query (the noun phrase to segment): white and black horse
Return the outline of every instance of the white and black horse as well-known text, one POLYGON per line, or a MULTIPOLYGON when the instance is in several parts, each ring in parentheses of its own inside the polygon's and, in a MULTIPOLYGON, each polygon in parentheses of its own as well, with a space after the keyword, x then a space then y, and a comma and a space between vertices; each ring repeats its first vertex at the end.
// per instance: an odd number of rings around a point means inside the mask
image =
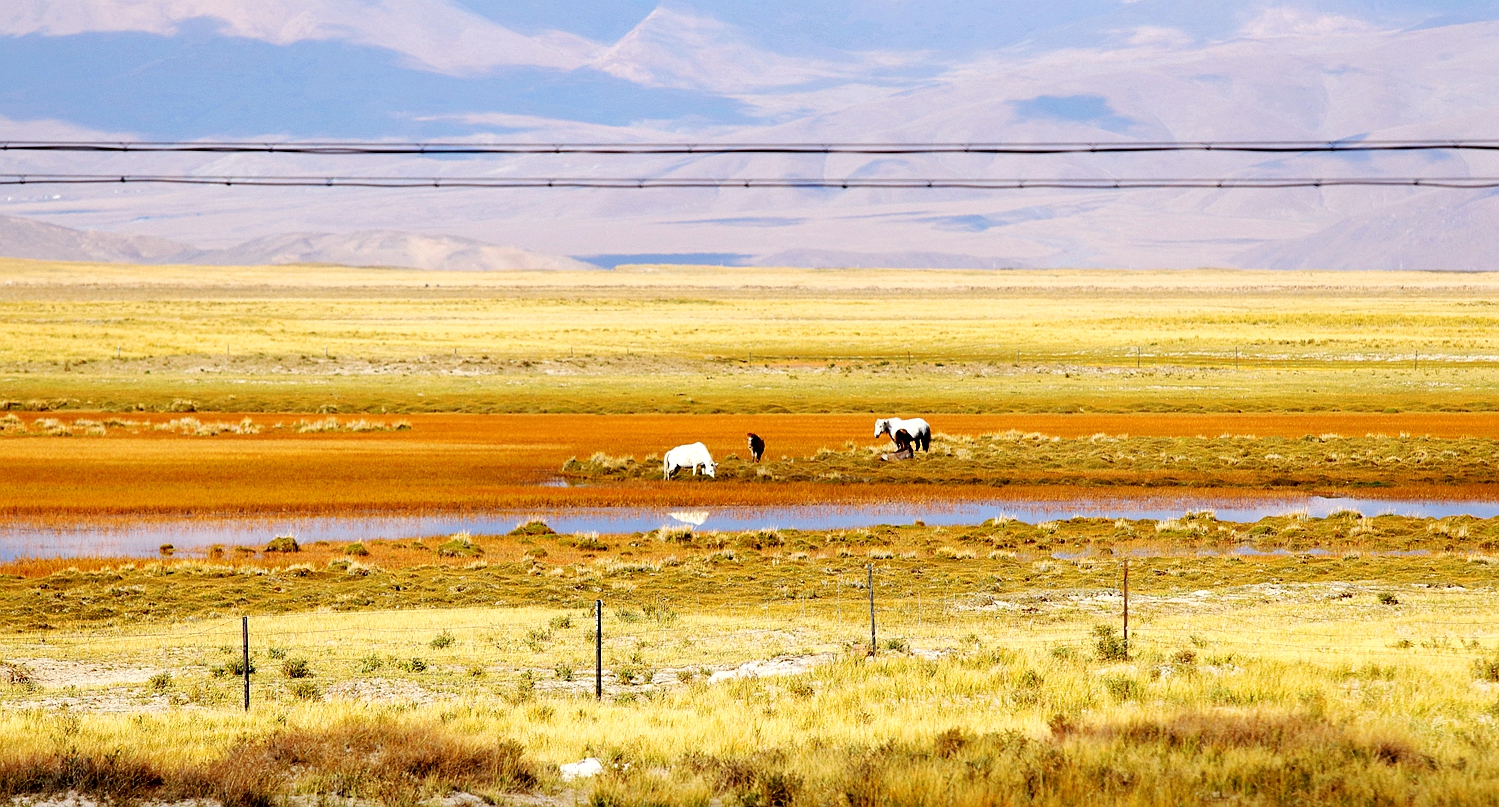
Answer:
POLYGON ((891 435, 893 440, 896 432, 903 431, 909 435, 913 446, 919 446, 921 450, 929 452, 931 440, 931 429, 929 425, 924 419, 916 418, 907 419, 897 418, 877 419, 875 426, 874 436, 878 437, 885 434, 891 435))

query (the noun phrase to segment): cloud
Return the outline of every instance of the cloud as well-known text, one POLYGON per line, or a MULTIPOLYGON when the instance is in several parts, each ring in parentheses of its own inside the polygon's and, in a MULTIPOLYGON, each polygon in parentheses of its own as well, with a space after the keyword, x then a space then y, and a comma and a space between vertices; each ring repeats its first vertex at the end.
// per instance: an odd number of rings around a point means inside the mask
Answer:
MULTIPOLYGON (((922 54, 882 51, 851 53, 835 61, 779 54, 756 46, 737 28, 708 16, 658 7, 611 46, 561 31, 549 31, 529 37, 461 8, 450 0, 87 0, 8 0, 0 3, 0 35, 61 37, 92 32, 139 32, 172 38, 190 21, 208 21, 218 34, 284 46, 307 41, 343 42, 400 53, 407 68, 460 77, 481 76, 508 65, 572 72, 586 67, 644 87, 716 93, 773 95, 787 87, 811 93, 879 75, 897 74, 922 58, 922 54)), ((766 97, 767 112, 804 111, 807 99, 785 102, 766 97)))
POLYGON ((1153 26, 1139 26, 1125 32, 1125 40, 1130 46, 1143 47, 1179 48, 1194 44, 1195 38, 1186 32, 1176 28, 1153 26))
POLYGON ((89 32, 141 32, 172 37, 185 21, 203 19, 217 21, 219 34, 287 45, 301 41, 343 41, 402 53, 411 67, 452 75, 479 74, 504 65, 523 65, 568 70, 579 67, 597 54, 601 46, 575 35, 554 31, 535 36, 524 36, 441 0, 146 0, 14 0, 0 7, 0 33, 18 36, 33 34, 65 36, 89 32))
POLYGON ((898 55, 886 53, 866 55, 852 54, 849 61, 836 62, 778 54, 755 47, 734 27, 712 18, 659 7, 616 43, 599 54, 589 65, 597 70, 643 85, 733 93, 802 85, 830 79, 851 79, 876 68, 893 66, 903 62, 898 55))
POLYGON ((1332 14, 1321 14, 1288 7, 1277 7, 1266 9, 1243 26, 1240 30, 1240 36, 1258 39, 1281 37, 1321 37, 1370 33, 1379 29, 1369 23, 1355 18, 1332 14))

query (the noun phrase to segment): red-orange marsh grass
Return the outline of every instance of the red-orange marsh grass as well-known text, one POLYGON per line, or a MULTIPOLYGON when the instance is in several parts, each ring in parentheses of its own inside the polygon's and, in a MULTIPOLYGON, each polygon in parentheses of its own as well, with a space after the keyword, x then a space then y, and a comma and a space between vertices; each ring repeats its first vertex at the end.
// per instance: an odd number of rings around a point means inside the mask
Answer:
MULTIPOLYGON (((113 427, 105 437, 0 437, 0 460, 6 469, 6 484, 0 487, 0 514, 26 517, 79 516, 110 514, 256 514, 580 506, 858 502, 922 497, 988 498, 994 491, 918 486, 765 486, 640 484, 577 489, 541 488, 568 458, 601 453, 644 457, 682 443, 704 441, 716 457, 746 453, 744 433, 754 431, 766 439, 768 457, 805 456, 846 443, 873 444, 873 415, 446 415, 356 416, 376 421, 410 420, 409 431, 301 434, 269 427, 327 416, 196 413, 197 419, 234 421, 248 417, 265 430, 255 435, 186 436, 142 428, 135 434, 113 427)), ((1479 414, 1320 414, 928 415, 937 430, 953 434, 980 434, 1016 430, 1072 437, 1100 433, 1157 436, 1243 434, 1292 437, 1331 432, 1354 436, 1369 433, 1499 437, 1499 419, 1479 414)), ((127 419, 156 423, 184 415, 131 413, 127 419)), ((98 414, 47 413, 65 421, 98 414)))

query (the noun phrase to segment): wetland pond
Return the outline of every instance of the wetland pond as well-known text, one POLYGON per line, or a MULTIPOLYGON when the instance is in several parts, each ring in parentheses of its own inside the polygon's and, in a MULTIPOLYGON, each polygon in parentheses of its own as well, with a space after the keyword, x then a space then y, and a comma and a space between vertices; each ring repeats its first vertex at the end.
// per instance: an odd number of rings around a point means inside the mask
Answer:
POLYGON ((302 544, 321 540, 339 542, 428 537, 463 532, 479 535, 505 534, 528 518, 539 517, 559 533, 622 534, 685 526, 704 531, 740 531, 760 529, 833 530, 923 522, 929 525, 970 525, 1003 516, 1030 523, 1085 517, 1169 520, 1189 511, 1212 510, 1221 521, 1252 522, 1265 517, 1303 512, 1316 518, 1347 509, 1368 516, 1388 514, 1438 518, 1464 514, 1486 519, 1499 515, 1499 502, 1483 500, 1408 500, 1350 497, 1283 496, 1271 497, 1163 495, 1147 497, 1085 497, 972 501, 929 501, 850 505, 805 505, 699 508, 625 507, 486 511, 389 516, 371 515, 222 519, 185 517, 96 519, 78 523, 17 521, 0 523, 0 561, 27 557, 154 556, 162 544, 171 544, 182 554, 193 555, 212 545, 259 545, 278 535, 294 535, 302 544))

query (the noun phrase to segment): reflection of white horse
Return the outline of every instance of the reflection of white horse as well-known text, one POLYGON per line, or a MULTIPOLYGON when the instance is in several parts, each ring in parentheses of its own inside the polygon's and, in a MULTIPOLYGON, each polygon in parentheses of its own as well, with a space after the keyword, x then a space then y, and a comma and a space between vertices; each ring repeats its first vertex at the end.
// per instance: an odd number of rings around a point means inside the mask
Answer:
POLYGON ((674 511, 668 513, 669 517, 681 523, 700 527, 707 521, 711 514, 706 510, 696 510, 694 511, 674 511))
POLYGON ((874 436, 878 437, 885 434, 890 434, 893 440, 896 431, 904 431, 911 437, 913 446, 919 446, 924 451, 929 451, 931 440, 931 429, 929 425, 924 419, 916 418, 907 419, 897 418, 877 419, 875 426, 874 436))
POLYGON ((671 479, 677 471, 683 468, 691 467, 696 476, 700 465, 704 468, 704 473, 710 477, 715 477, 716 464, 713 460, 706 446, 700 442, 678 446, 665 453, 663 460, 663 470, 665 479, 671 479))

